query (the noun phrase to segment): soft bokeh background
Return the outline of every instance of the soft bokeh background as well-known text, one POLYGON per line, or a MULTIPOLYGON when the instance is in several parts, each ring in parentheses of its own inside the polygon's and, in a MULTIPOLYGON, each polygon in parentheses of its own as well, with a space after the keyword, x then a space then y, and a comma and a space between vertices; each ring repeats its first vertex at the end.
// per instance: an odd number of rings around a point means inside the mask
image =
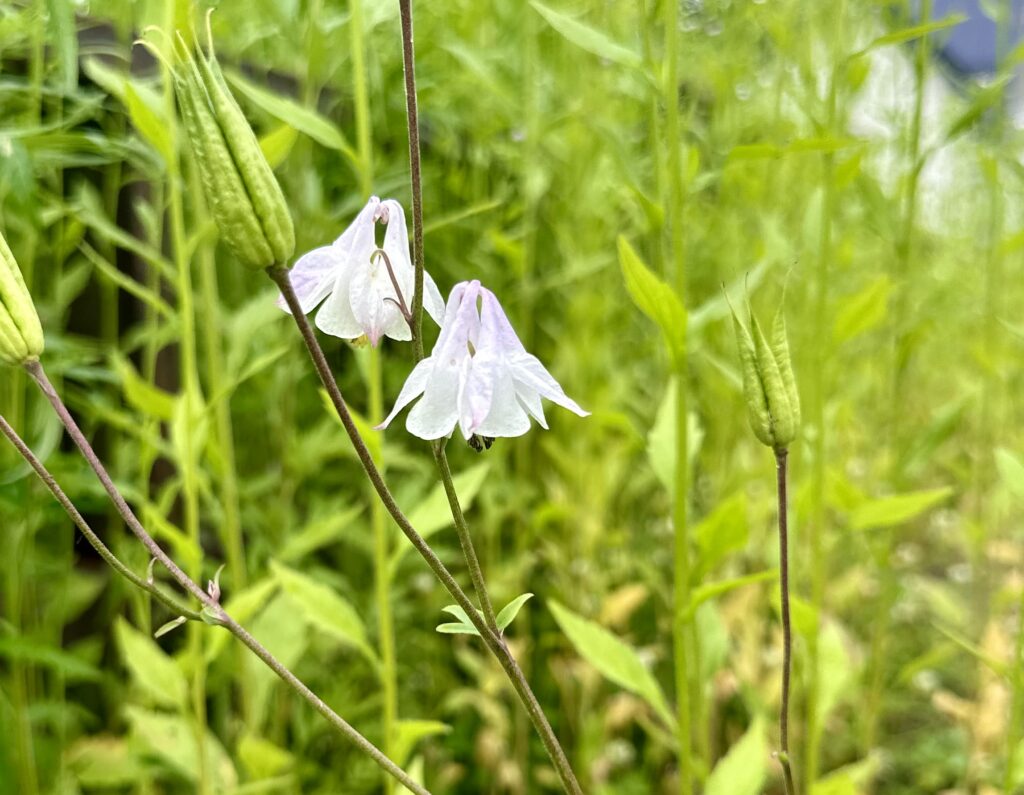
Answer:
MULTIPOLYGON (((919 28, 919 3, 687 0, 671 10, 654 1, 454 0, 415 7, 423 144, 427 266, 443 290, 474 277, 498 292, 524 341, 593 415, 586 421, 552 408, 551 426, 477 454, 457 440, 448 448, 497 605, 533 592, 508 634, 588 793, 678 793, 674 742, 649 701, 597 672, 593 644, 568 639, 551 612, 555 602, 629 644, 595 656, 641 658, 672 703, 672 382, 662 339, 626 295, 616 244, 621 234, 653 270, 678 285, 666 212, 678 185, 689 336, 694 586, 730 582, 697 610, 692 626, 697 772, 702 792, 735 795, 782 792, 775 762, 780 660, 773 457, 754 440, 746 420, 722 285, 771 313, 783 294, 805 412, 804 436, 792 453, 795 616, 794 757, 804 793, 1008 793, 1024 785, 1021 739, 1024 447, 1020 426, 1021 272, 1024 243, 1014 28, 1009 2, 974 6, 995 72, 965 76, 941 50, 966 3, 936 3, 934 27, 919 28), (666 86, 666 11, 678 10, 679 83, 666 86), (668 140, 666 107, 679 102, 681 139, 668 140)), ((374 515, 366 483, 267 279, 242 270, 218 244, 187 156, 176 166, 174 125, 156 63, 132 41, 148 27, 203 18, 185 2, 0 2, 0 221, 35 295, 47 334, 46 367, 148 526, 193 573, 220 577, 228 607, 348 720, 381 742, 374 515), (187 384, 206 409, 199 423, 180 410, 187 384)), ((378 771, 217 628, 196 627, 147 640, 170 616, 108 571, 9 447, 0 445, 0 793, 375 793, 385 788, 378 771), (198 764, 195 726, 204 711, 207 765, 198 764), (206 697, 179 699, 186 682, 206 697)), ((303 251, 335 239, 371 192, 410 202, 397 2, 252 0, 220 3, 212 19, 217 51, 286 191, 303 251)), ((438 793, 553 793, 554 775, 499 670, 471 637, 438 634, 447 596, 395 532, 389 602, 395 614, 400 755, 438 793)), ((148 563, 26 379, 8 369, 0 373, 0 408, 45 460, 103 538, 140 573, 148 563)), ((396 424, 384 437, 383 458, 399 501, 468 584, 426 448, 396 424)), ((355 410, 373 414, 377 362, 366 349, 324 338, 333 369, 355 410)), ((407 346, 382 345, 382 404, 392 401, 412 363, 407 346)))

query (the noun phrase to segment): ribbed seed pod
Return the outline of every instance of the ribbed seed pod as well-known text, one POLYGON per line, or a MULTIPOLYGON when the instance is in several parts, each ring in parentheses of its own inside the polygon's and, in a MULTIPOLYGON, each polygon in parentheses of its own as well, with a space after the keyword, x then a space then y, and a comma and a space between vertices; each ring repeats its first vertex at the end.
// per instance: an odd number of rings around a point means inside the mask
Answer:
POLYGON ((211 40, 209 56, 198 55, 197 62, 202 79, 235 164, 241 176, 272 251, 277 262, 286 262, 293 256, 295 245, 294 227, 282 190, 263 154, 258 141, 229 89, 214 55, 211 40))
POLYGON ((795 439, 799 429, 800 417, 799 399, 791 363, 784 322, 779 311, 773 324, 773 337, 771 346, 747 303, 749 327, 745 326, 731 306, 740 357, 744 395, 751 427, 760 442, 777 450, 784 449, 795 439))
POLYGON ((197 163, 206 198, 222 237, 242 264, 253 269, 262 269, 279 264, 286 264, 294 252, 294 229, 283 194, 260 148, 257 140, 222 78, 213 53, 206 57, 196 44, 194 53, 178 38, 176 49, 179 61, 172 69, 173 82, 184 127, 197 163))
POLYGON ((2 234, 0 234, 0 362, 17 365, 38 359, 44 348, 44 339, 37 313, 18 266, 2 234))

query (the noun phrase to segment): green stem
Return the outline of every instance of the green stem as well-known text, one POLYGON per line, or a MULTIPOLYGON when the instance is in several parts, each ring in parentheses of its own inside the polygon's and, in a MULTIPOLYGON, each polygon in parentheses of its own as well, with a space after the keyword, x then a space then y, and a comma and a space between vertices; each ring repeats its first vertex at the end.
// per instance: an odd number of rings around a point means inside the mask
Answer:
MULTIPOLYGON (((676 387, 675 480, 673 490, 673 518, 674 540, 673 569, 674 594, 673 647, 675 688, 677 704, 678 742, 680 792, 689 795, 693 790, 691 691, 687 622, 682 618, 687 614, 690 602, 690 559, 688 523, 688 394, 688 364, 684 353, 674 364, 676 387)), ((666 59, 664 95, 666 117, 665 134, 667 143, 668 185, 667 207, 670 230, 670 257, 672 277, 679 298, 685 305, 686 295, 685 252, 682 227, 683 195, 678 87, 679 35, 679 3, 665 2, 664 18, 666 59)))
POLYGON ((469 569, 474 588, 481 605, 487 625, 496 635, 500 635, 495 614, 469 528, 464 516, 455 487, 443 443, 433 443, 432 447, 439 474, 445 491, 463 552, 469 569))
MULTIPOLYGON (((226 628, 294 690, 328 720, 334 728, 383 769, 417 795, 431 795, 426 789, 414 781, 385 755, 335 712, 242 627, 205 591, 174 562, 145 529, 116 487, 111 477, 62 401, 38 362, 30 362, 25 368, 55 412, 72 440, 94 472, 127 526, 146 548, 154 559, 166 568, 176 582, 203 605, 206 620, 226 628)), ((55 482, 51 476, 43 480, 48 485, 55 482)), ((193 626, 202 627, 197 621, 193 626)))
POLYGON ((268 269, 268 275, 278 287, 286 301, 319 377, 363 467, 379 498, 401 531, 425 561, 448 592, 463 609, 486 645, 502 667, 533 723, 558 774, 564 790, 573 795, 581 795, 582 791, 561 746, 518 664, 500 635, 494 633, 447 568, 402 512, 385 482, 349 411, 311 326, 297 299, 286 268, 278 266, 268 269))

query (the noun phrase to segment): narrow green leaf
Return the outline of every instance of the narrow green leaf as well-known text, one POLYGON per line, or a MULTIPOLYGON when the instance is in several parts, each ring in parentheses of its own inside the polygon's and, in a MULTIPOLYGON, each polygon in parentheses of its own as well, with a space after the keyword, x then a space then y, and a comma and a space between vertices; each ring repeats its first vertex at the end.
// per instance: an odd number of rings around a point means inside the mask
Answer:
POLYGON ((478 631, 472 625, 459 622, 449 622, 441 624, 436 627, 436 631, 442 634, 458 634, 479 635, 478 631))
POLYGON ((531 0, 531 5, 548 23, 556 31, 571 43, 593 54, 628 67, 637 68, 642 64, 641 57, 634 51, 614 41, 605 33, 578 21, 535 0, 531 0))
POLYGON ((524 593, 511 601, 500 611, 496 617, 496 622, 499 629, 503 630, 509 626, 523 606, 533 595, 532 593, 524 593))
POLYGON ((841 344, 881 325, 887 317, 888 300, 892 290, 892 283, 888 276, 883 275, 843 302, 836 317, 833 327, 833 336, 836 343, 841 344))
POLYGON ((418 743, 429 737, 447 734, 451 731, 451 727, 442 722, 430 720, 399 720, 396 724, 393 748, 393 759, 400 766, 404 766, 418 743))
POLYGON ((153 637, 157 639, 169 633, 178 627, 186 623, 188 619, 184 616, 180 616, 167 622, 155 631, 153 637))
POLYGON ((278 95, 250 81, 238 72, 227 71, 226 76, 230 83, 254 104, 279 121, 308 136, 325 147, 344 152, 354 162, 358 162, 358 157, 337 126, 313 109, 308 108, 289 98, 278 95))
POLYGON ((620 264, 627 289, 635 305, 660 328, 665 338, 673 363, 681 362, 686 352, 686 332, 687 318, 685 309, 672 288, 649 270, 626 239, 620 236, 618 242, 620 264))
POLYGON ((940 20, 921 24, 894 31, 876 38, 864 48, 852 54, 851 57, 857 57, 865 54, 874 49, 885 46, 904 43, 927 35, 931 33, 950 28, 960 24, 968 18, 962 13, 955 13, 947 16, 940 20))
POLYGON ((702 584, 692 591, 690 606, 686 615, 691 616, 701 605, 707 601, 744 586, 776 579, 780 575, 776 568, 714 582, 702 584))
POLYGON ((604 676, 614 683, 644 698, 664 722, 674 730, 675 722, 665 696, 653 675, 643 663, 635 650, 603 627, 576 614, 553 600, 549 600, 548 605, 558 624, 581 656, 604 676))
POLYGON ((855 510, 851 517, 851 527, 856 530, 863 530, 890 527, 913 520, 932 508, 948 499, 953 492, 951 487, 933 489, 889 496, 869 501, 855 510))

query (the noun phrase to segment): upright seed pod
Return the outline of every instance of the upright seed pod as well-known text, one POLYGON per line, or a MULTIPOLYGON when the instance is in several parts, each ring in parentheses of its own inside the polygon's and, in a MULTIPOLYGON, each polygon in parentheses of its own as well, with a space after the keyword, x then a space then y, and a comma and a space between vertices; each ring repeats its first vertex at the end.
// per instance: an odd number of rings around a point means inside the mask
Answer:
POLYGON ((295 245, 294 228, 283 193, 262 151, 256 138, 228 87, 214 53, 211 36, 208 43, 209 55, 197 50, 196 62, 219 125, 263 229, 268 243, 277 262, 287 262, 293 254, 295 245))
POLYGON ((197 165, 206 198, 222 238, 243 265, 258 270, 287 263, 294 252, 294 229, 284 196, 254 134, 224 81, 211 46, 209 55, 204 55, 197 44, 190 49, 179 35, 174 47, 177 62, 171 68, 172 80, 186 134, 197 165))
POLYGON ((800 407, 781 310, 777 314, 773 325, 771 346, 766 338, 760 325, 750 309, 748 300, 747 310, 750 327, 745 326, 730 303, 740 356, 744 395, 751 427, 759 441, 776 450, 785 449, 797 436, 800 420, 800 407))
POLYGON ((17 365, 38 359, 44 348, 44 340, 41 326, 32 300, 15 259, 2 234, 0 234, 0 360, 8 364, 17 365))

